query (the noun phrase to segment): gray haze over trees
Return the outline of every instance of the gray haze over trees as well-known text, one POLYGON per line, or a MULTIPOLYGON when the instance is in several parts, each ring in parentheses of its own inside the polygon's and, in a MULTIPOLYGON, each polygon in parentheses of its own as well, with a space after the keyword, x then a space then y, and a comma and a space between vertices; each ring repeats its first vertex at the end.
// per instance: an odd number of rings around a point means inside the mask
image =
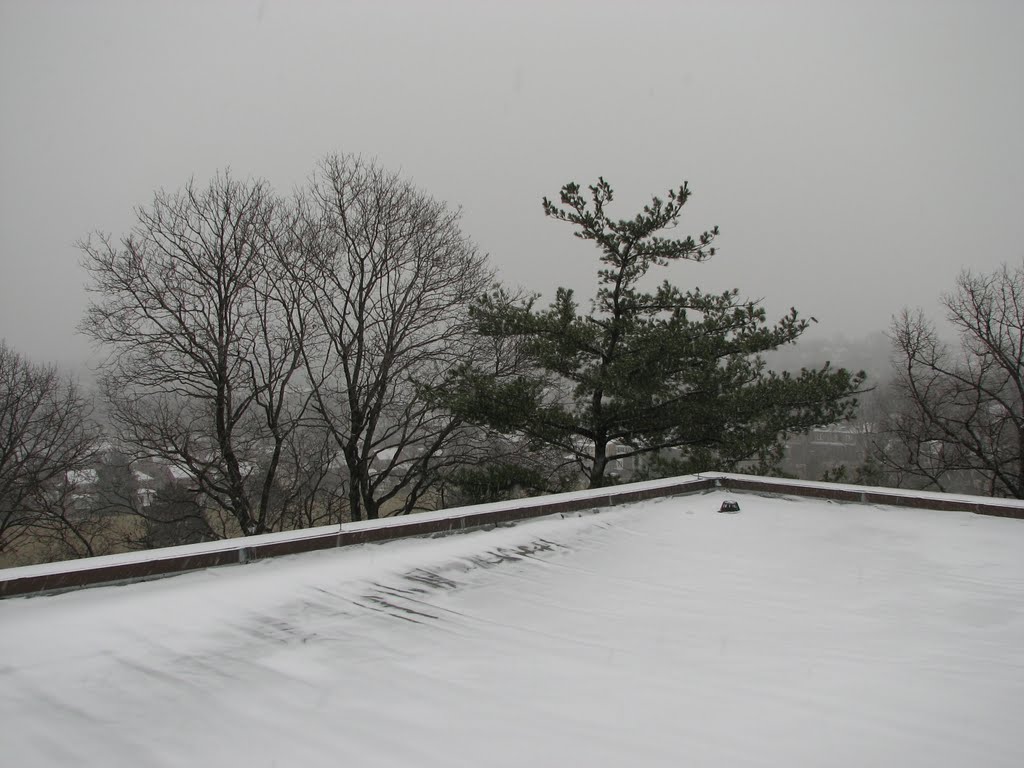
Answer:
POLYGON ((303 206, 307 222, 303 230, 315 241, 312 258, 294 266, 293 277, 298 291, 309 304, 300 308, 299 323, 315 329, 302 355, 315 409, 347 469, 348 508, 351 519, 378 518, 382 506, 394 501, 394 511, 412 512, 441 477, 445 467, 466 463, 458 446, 467 443, 458 419, 433 407, 421 394, 422 389, 447 377, 450 371, 479 352, 467 315, 469 304, 491 286, 495 278, 482 253, 460 232, 460 215, 394 174, 354 156, 331 156, 320 165, 303 206))
POLYGON ((494 278, 482 255, 460 232, 457 214, 392 173, 355 156, 327 157, 306 188, 287 200, 276 197, 265 182, 239 182, 225 172, 203 189, 192 182, 179 194, 158 193, 150 207, 138 209, 138 225, 118 243, 99 236, 82 244, 94 300, 88 308, 82 330, 110 351, 102 366, 101 386, 116 435, 139 456, 168 463, 189 476, 197 492, 234 520, 241 533, 254 534, 340 519, 338 500, 329 496, 346 488, 347 519, 378 518, 381 506, 395 500, 392 511, 411 512, 449 464, 460 463, 459 421, 431 407, 419 392, 477 353, 467 316, 468 305, 491 286, 494 278), (327 484, 326 474, 343 469, 344 483, 327 484))
MULTIPOLYGON (((159 188, 178 189, 189 175, 208 181, 220 167, 271 180, 281 192, 300 185, 326 151, 352 152, 378 161, 463 211, 462 230, 485 249, 503 282, 553 299, 555 285, 590 291, 592 252, 536 217, 537 195, 572 179, 612 178, 622 204, 637 208, 651 192, 683 177, 700 186, 689 215, 718 223, 729 233, 722 259, 701 266, 700 286, 715 294, 740 284, 775 317, 794 305, 821 322, 806 332, 803 344, 842 333, 852 340, 885 328, 903 306, 919 306, 943 325, 939 298, 964 266, 991 273, 1024 242, 1019 190, 1024 174, 1024 91, 1018 82, 1024 67, 1024 5, 1014 0, 867 0, 580 2, 302 2, 141 3, 112 0, 66 3, 4 0, 0 10, 0 335, 29 359, 78 365, 90 357, 89 344, 74 332, 87 300, 74 244, 86 231, 127 232, 134 224, 132 209, 159 188)), ((678 285, 692 284, 692 264, 677 264, 665 276, 678 285)))
POLYGON ((306 475, 325 457, 317 454, 314 461, 295 453, 291 437, 300 433, 313 451, 320 442, 301 428, 309 397, 288 397, 302 367, 302 350, 307 330, 300 313, 300 291, 288 280, 288 263, 304 261, 307 243, 294 235, 293 213, 261 182, 239 182, 223 173, 203 188, 192 182, 180 193, 159 192, 149 207, 137 209, 138 223, 119 243, 100 236, 81 244, 93 296, 81 329, 110 351, 102 367, 101 386, 116 433, 138 454, 164 460, 192 477, 198 491, 234 520, 247 535, 279 529, 293 513, 294 490, 316 481, 306 475))
POLYGON ((576 183, 563 186, 560 206, 543 199, 543 212, 600 247, 599 287, 591 315, 579 315, 571 290, 560 289, 551 311, 535 313, 531 303, 498 284, 486 258, 460 230, 460 215, 396 174, 360 157, 332 155, 321 162, 306 186, 280 197, 268 183, 219 172, 206 185, 190 180, 180 192, 158 191, 123 237, 96 234, 80 242, 91 298, 80 327, 105 350, 99 370, 104 442, 74 384, 4 348, 4 417, 18 441, 5 449, 4 521, 7 539, 57 528, 67 554, 94 554, 96 535, 120 536, 119 546, 141 547, 399 514, 460 499, 485 500, 518 493, 605 483, 610 446, 629 459, 650 454, 664 460, 643 465, 646 474, 730 467, 756 458, 762 472, 777 464, 783 435, 829 421, 849 419, 863 375, 828 368, 778 375, 765 369, 761 353, 796 341, 808 326, 793 310, 772 327, 756 302, 663 285, 651 294, 639 286, 650 269, 681 260, 701 262, 714 255, 715 228, 695 238, 668 238, 690 194, 686 185, 652 201, 633 219, 616 220, 605 213, 613 191, 602 179, 585 199, 576 183))
MULTIPOLYGON (((66 529, 64 524, 76 490, 76 477, 89 470, 94 459, 96 434, 88 423, 90 407, 87 399, 81 395, 74 381, 60 375, 54 367, 33 363, 0 341, 0 554, 12 549, 29 534, 48 537, 66 529)), ((93 554, 87 544, 85 553, 93 554)))
POLYGON ((989 275, 966 270, 957 279, 955 289, 943 297, 947 321, 959 331, 959 345, 949 345, 939 337, 934 323, 919 310, 904 310, 892 323, 895 378, 877 455, 899 484, 939 490, 966 490, 997 496, 1024 498, 1024 260, 1014 266, 1005 265, 989 275))
MULTIPOLYGON (((1012 495, 1020 483, 1019 407, 1014 399, 1013 355, 983 334, 1010 319, 1021 276, 1015 266, 1024 232, 1019 206, 1024 147, 1017 136, 1024 113, 1024 5, 1009 2, 586 3, 364 3, 56 4, 10 0, 0 5, 0 163, 0 329, 6 445, 0 479, 0 547, 31 537, 42 557, 63 557, 291 528, 558 489, 603 482, 671 470, 643 458, 647 448, 689 448, 675 470, 714 466, 1012 495), (615 412, 628 398, 653 404, 680 384, 669 377, 628 377, 628 362, 661 362, 645 332, 598 375, 583 348, 607 342, 609 328, 657 322, 610 299, 616 267, 634 298, 684 298, 708 316, 745 313, 750 340, 717 360, 738 379, 765 383, 770 371, 811 371, 772 383, 776 394, 812 375, 828 394, 805 419, 734 420, 730 445, 720 439, 740 402, 665 415, 666 429, 631 429, 615 412), (686 204, 691 220, 720 222, 728 235, 715 259, 674 258, 655 265, 667 288, 632 281, 622 252, 588 312, 573 296, 593 294, 594 242, 583 242, 538 214, 538 193, 601 172, 614 179, 625 210, 639 210, 650 191, 681 177, 699 182, 701 195, 686 204), (561 437, 545 441, 447 400, 469 360, 498 392, 557 374, 575 386, 561 437), (565 333, 547 349, 500 325, 502 315, 520 325, 565 333), (858 422, 843 404, 860 379, 835 376, 862 367, 869 375, 858 422), (718 432, 716 449, 678 428, 683 420, 718 432), (498 280, 490 306, 473 302, 498 280)), ((704 355, 689 356, 709 379, 716 350, 683 333, 704 355)), ((574 215, 566 198, 546 212, 574 215)))
POLYGON ((889 332, 861 341, 826 345, 810 344, 774 358, 806 360, 808 355, 823 354, 844 360, 871 360, 875 386, 862 397, 857 419, 846 425, 817 425, 808 436, 790 440, 781 471, 809 478, 1022 499, 1024 462, 1024 262, 1006 263, 989 273, 965 269, 941 299, 945 312, 938 319, 917 308, 905 308, 893 318, 889 332), (944 326, 956 329, 955 336, 939 332, 944 326), (881 365, 881 348, 887 352, 888 360, 881 365))
POLYGON ((894 377, 858 425, 851 425, 866 375, 825 364, 775 374, 764 357, 797 341, 809 327, 794 308, 772 325, 759 302, 647 280, 676 261, 706 262, 715 255, 718 227, 693 236, 670 237, 691 194, 686 183, 624 220, 612 217, 613 189, 602 178, 584 194, 577 183, 564 184, 557 203, 543 199, 542 212, 598 248, 598 287, 589 313, 581 313, 571 289, 559 288, 549 310, 497 283, 486 258, 461 230, 459 213, 373 161, 333 154, 322 161, 305 186, 281 197, 267 182, 218 173, 205 185, 190 180, 180 192, 158 191, 125 236, 94 235, 80 243, 92 297, 81 328, 104 348, 98 401, 82 395, 73 381, 0 345, 0 548, 10 554, 24 539, 38 557, 64 557, 290 529, 522 494, 717 468, 785 474, 794 436, 818 435, 826 446, 859 434, 837 461, 816 463, 825 479, 861 481, 1020 496, 1024 421, 1024 264, 985 275, 965 270, 944 300, 948 321, 962 333, 959 351, 948 349, 922 312, 905 311, 893 322, 894 377))

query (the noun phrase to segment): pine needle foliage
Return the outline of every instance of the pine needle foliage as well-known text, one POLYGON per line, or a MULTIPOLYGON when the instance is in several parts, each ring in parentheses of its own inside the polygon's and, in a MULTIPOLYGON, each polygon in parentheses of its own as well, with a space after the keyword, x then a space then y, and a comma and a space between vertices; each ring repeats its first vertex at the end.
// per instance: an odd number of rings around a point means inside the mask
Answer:
POLYGON ((762 354, 798 340, 809 325, 794 309, 771 325, 761 304, 741 298, 736 288, 719 294, 680 288, 665 281, 651 290, 640 285, 651 271, 681 261, 702 262, 714 256, 717 226, 694 236, 670 237, 691 194, 687 184, 668 191, 666 198, 654 197, 633 218, 615 219, 607 211, 615 193, 602 177, 584 193, 576 182, 563 186, 557 203, 545 198, 542 207, 547 217, 573 226, 575 237, 594 243, 598 251, 597 289, 589 312, 582 312, 572 290, 559 287, 551 306, 537 309, 537 295, 520 300, 499 289, 482 299, 471 309, 480 335, 518 340, 530 365, 518 375, 499 378, 468 364, 451 393, 451 405, 466 419, 559 448, 576 459, 592 488, 608 483, 609 446, 614 446, 616 458, 655 454, 665 471, 686 472, 747 466, 765 472, 778 460, 785 435, 852 417, 865 374, 824 366, 795 373, 768 371, 762 354))

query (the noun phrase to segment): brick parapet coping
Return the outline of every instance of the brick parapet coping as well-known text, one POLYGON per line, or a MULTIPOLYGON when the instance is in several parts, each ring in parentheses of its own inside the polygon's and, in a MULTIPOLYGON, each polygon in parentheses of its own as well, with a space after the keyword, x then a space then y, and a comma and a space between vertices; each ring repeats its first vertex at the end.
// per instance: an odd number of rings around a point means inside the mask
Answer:
POLYGON ((706 474, 491 504, 320 528, 111 556, 0 570, 0 598, 58 592, 99 585, 134 582, 224 565, 235 565, 286 555, 401 538, 449 533, 503 524, 535 517, 599 509, 654 499, 723 489, 733 492, 799 496, 846 502, 889 505, 972 513, 1024 519, 1024 502, 932 493, 918 493, 882 488, 793 481, 725 473, 706 474))

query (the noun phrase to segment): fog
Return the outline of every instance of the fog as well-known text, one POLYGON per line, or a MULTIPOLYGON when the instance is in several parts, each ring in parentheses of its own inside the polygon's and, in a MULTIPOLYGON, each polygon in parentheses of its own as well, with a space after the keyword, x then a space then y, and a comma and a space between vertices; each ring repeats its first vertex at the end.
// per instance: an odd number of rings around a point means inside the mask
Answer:
POLYGON ((667 276, 680 285, 716 290, 737 287, 779 315, 791 306, 818 319, 811 336, 856 338, 883 329, 904 304, 938 314, 938 299, 964 267, 987 271, 1023 255, 1024 51, 1024 4, 1017 2, 408 2, 107 2, 69 3, 2 0, 0 16, 0 337, 33 359, 80 366, 90 355, 88 342, 74 331, 87 299, 75 242, 94 230, 123 234, 157 188, 174 189, 228 166, 238 176, 265 177, 283 192, 303 182, 321 156, 338 151, 370 156, 463 211, 464 230, 490 255, 504 280, 550 296, 558 284, 592 293, 597 253, 541 213, 540 199, 572 179, 586 185, 602 174, 615 188, 619 214, 629 217, 648 197, 688 180, 694 193, 679 230, 694 233, 720 225, 719 252, 709 264, 675 264, 667 276))

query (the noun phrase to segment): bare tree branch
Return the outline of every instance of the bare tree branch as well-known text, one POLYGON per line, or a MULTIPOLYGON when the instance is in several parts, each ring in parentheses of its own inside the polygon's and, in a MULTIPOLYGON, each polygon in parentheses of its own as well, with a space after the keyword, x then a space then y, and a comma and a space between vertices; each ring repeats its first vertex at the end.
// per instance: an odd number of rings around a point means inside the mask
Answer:
POLYGON ((55 368, 31 363, 0 340, 0 553, 9 550, 24 536, 46 530, 82 537, 73 514, 75 474, 88 468, 94 456, 96 431, 88 422, 91 408, 73 380, 61 377, 55 368))
POLYGON ((887 429, 889 439, 880 457, 889 467, 939 490, 965 490, 1024 499, 1024 287, 1024 263, 1012 270, 1007 264, 991 275, 977 275, 965 270, 959 277, 955 291, 943 297, 947 318, 960 335, 959 349, 951 349, 939 340, 935 327, 919 312, 904 311, 893 323, 891 335, 894 347, 895 389, 901 405, 890 417, 887 429))
POLYGON ((349 511, 352 519, 376 518, 386 505, 399 514, 413 510, 436 482, 445 467, 462 460, 454 449, 463 428, 452 416, 434 407, 421 391, 442 379, 472 355, 476 341, 469 326, 467 308, 494 280, 484 258, 459 230, 459 213, 436 201, 396 175, 354 156, 331 156, 323 162, 301 207, 306 213, 306 232, 320 232, 312 257, 292 271, 295 280, 312 300, 311 312, 318 329, 310 334, 303 349, 305 368, 317 410, 343 456, 348 474, 349 511))
POLYGON ((286 284, 291 262, 303 260, 304 239, 296 236, 295 210, 272 194, 265 182, 239 182, 225 172, 203 188, 191 181, 181 193, 157 192, 150 207, 137 209, 137 225, 118 243, 102 235, 80 244, 94 297, 81 328, 108 350, 102 382, 119 435, 140 456, 161 458, 186 474, 208 505, 232 517, 242 533, 253 534, 279 529, 288 517, 287 503, 308 504, 277 492, 284 456, 295 450, 292 442, 307 412, 309 389, 301 384, 304 329, 299 308, 302 296, 286 284))

